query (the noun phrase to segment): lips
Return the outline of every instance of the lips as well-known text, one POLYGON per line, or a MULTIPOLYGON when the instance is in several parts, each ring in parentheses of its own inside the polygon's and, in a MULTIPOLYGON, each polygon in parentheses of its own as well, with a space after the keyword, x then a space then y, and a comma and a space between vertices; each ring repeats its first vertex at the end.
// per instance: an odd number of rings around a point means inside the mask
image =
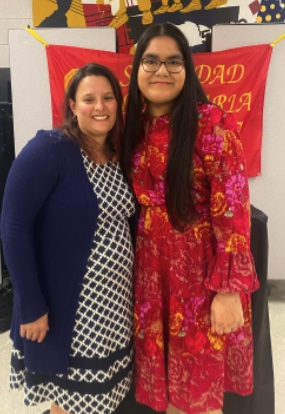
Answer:
POLYGON ((172 84, 171 82, 161 81, 155 81, 150 83, 153 85, 172 85, 172 84))
POLYGON ((99 115, 101 116, 97 115, 99 116, 94 116, 91 118, 97 121, 105 120, 109 118, 108 117, 107 115, 99 115))

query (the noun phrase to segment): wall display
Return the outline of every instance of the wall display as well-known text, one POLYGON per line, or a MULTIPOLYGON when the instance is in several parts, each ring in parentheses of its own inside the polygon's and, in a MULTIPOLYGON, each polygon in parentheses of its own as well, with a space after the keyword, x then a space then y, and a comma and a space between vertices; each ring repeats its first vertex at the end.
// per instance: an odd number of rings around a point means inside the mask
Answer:
POLYGON ((283 0, 261 0, 261 4, 256 21, 256 23, 265 23, 284 22, 285 20, 285 1, 283 0))
POLYGON ((33 24, 36 27, 86 27, 86 22, 83 9, 82 0, 32 0, 32 4, 33 24))
POLYGON ((284 4, 279 0, 32 0, 34 27, 83 27, 108 26, 116 29, 118 52, 132 53, 134 46, 144 29, 150 24, 168 21, 174 23, 184 32, 195 51, 210 51, 210 43, 212 28, 215 24, 238 23, 266 23, 274 21, 284 21, 284 4))
MULTIPOLYGON (((220 106, 225 110, 234 114, 239 126, 248 166, 249 176, 255 176, 261 173, 261 150, 263 102, 267 73, 272 52, 272 48, 268 43, 257 47, 249 47, 227 50, 222 52, 200 53, 194 54, 194 61, 196 72, 210 100, 220 106), (258 71, 259 76, 255 77, 258 71)), ((95 61, 105 65, 114 71, 120 82, 125 100, 127 96, 130 74, 132 67, 132 56, 126 54, 98 51, 92 49, 69 47, 62 45, 49 45, 46 49, 48 64, 52 100, 53 126, 60 124, 61 105, 65 88, 76 69, 91 61, 95 61)))

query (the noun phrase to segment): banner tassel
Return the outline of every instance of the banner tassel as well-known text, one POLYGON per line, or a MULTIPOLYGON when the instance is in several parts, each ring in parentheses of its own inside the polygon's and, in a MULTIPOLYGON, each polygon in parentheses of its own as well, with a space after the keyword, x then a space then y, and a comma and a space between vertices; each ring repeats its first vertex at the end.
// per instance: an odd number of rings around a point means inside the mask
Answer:
POLYGON ((285 33, 284 33, 278 37, 275 41, 270 44, 271 47, 273 47, 280 41, 284 38, 285 38, 285 33))
POLYGON ((29 27, 31 26, 26 26, 28 27, 24 29, 27 31, 36 39, 46 47, 48 47, 49 46, 47 42, 34 30, 29 27))

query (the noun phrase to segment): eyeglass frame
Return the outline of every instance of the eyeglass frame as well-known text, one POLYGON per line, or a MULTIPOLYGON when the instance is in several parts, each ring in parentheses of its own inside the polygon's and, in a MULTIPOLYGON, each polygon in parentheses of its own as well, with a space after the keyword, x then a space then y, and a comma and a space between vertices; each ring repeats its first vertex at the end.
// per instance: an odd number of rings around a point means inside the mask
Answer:
POLYGON ((145 56, 141 58, 141 62, 142 68, 145 72, 150 73, 156 73, 161 67, 163 63, 165 67, 165 68, 168 73, 181 73, 185 66, 185 60, 180 58, 169 58, 168 60, 164 61, 162 61, 159 59, 158 58, 145 56), (144 60, 146 60, 147 59, 151 59, 155 60, 160 63, 159 64, 158 68, 154 71, 145 70, 144 65, 144 60), (177 72, 169 71, 169 69, 167 67, 167 63, 172 60, 177 60, 181 61, 182 65, 181 70, 180 70, 177 72))

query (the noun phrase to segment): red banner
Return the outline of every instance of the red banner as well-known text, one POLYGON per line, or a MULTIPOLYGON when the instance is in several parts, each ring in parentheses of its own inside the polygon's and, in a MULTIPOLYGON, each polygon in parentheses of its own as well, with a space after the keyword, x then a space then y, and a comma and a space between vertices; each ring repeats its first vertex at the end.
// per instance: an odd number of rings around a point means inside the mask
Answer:
MULTIPOLYGON (((233 113, 240 127, 242 141, 246 156, 249 176, 255 176, 261 174, 261 154, 263 110, 265 87, 272 49, 268 43, 263 45, 247 46, 218 52, 204 53, 198 53, 193 55, 196 72, 210 100, 229 112, 233 113)), ((49 45, 46 49, 48 62, 52 106, 53 126, 59 125, 61 121, 61 106, 65 88, 77 69, 89 62, 95 62, 103 64, 112 70, 118 78, 124 95, 124 104, 126 102, 133 57, 125 54, 66 46, 49 45)))

